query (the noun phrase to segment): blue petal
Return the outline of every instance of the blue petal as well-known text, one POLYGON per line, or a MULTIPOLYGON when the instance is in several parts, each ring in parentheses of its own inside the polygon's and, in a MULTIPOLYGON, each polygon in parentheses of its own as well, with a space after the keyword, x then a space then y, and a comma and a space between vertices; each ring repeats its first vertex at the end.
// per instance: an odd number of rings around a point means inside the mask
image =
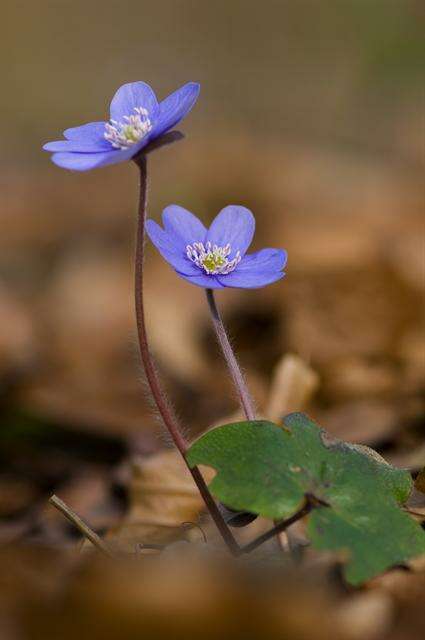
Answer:
POLYGON ((94 143, 101 140, 105 142, 107 141, 104 139, 105 127, 105 122, 92 122, 80 126, 69 128, 64 131, 64 137, 70 140, 79 140, 94 143))
POLYGON ((179 249, 185 253, 187 245, 196 242, 204 242, 207 230, 200 220, 193 214, 179 205, 170 205, 164 209, 162 216, 165 231, 172 237, 175 244, 179 249))
POLYGON ((197 286, 205 288, 217 289, 221 289, 225 287, 219 282, 216 276, 205 274, 201 274, 197 276, 192 276, 181 273, 177 271, 178 275, 186 280, 190 283, 197 286))
POLYGON ((186 257, 185 253, 180 248, 180 246, 175 244, 175 237, 169 234, 165 231, 153 220, 147 220, 146 225, 146 231, 150 239, 165 260, 170 263, 173 268, 183 274, 196 276, 200 273, 200 269, 186 257))
POLYGON ((285 274, 282 272, 267 272, 261 273, 239 274, 236 270, 228 275, 218 277, 222 285, 226 287, 251 289, 260 288, 273 283, 283 278, 285 274))
POLYGON ((239 250, 242 257, 251 243, 255 229, 255 220, 253 214, 245 207, 233 205, 229 205, 222 210, 213 221, 207 233, 206 240, 221 247, 230 244, 231 248, 230 260, 239 250))
POLYGON ((200 87, 199 83, 189 82, 171 94, 160 103, 158 119, 151 134, 156 137, 167 131, 173 127, 187 115, 194 105, 199 95, 200 87))
POLYGON ((259 288, 275 282, 280 279, 285 275, 283 271, 287 259, 287 255, 286 251, 277 249, 264 249, 256 253, 244 257, 234 271, 226 275, 218 276, 220 283, 226 287, 247 288, 259 288))
POLYGON ((50 152, 68 152, 91 153, 103 152, 108 151, 112 151, 113 149, 112 145, 105 140, 96 142, 86 141, 82 139, 80 140, 63 140, 50 142, 44 145, 43 149, 50 152))
POLYGON ((271 248, 266 248, 252 254, 245 255, 244 257, 237 267, 237 271, 249 272, 253 270, 271 271, 276 270, 283 270, 287 261, 287 254, 286 250, 271 248))
POLYGON ((131 149, 122 151, 116 150, 94 153, 82 153, 64 152, 54 153, 52 157, 53 162, 60 167, 80 171, 84 171, 100 167, 125 161, 130 159, 135 152, 131 149))
POLYGON ((128 116, 134 114, 134 107, 142 107, 147 110, 151 121, 157 118, 159 107, 155 93, 149 85, 141 81, 126 84, 119 88, 112 99, 110 107, 110 116, 112 120, 122 121, 124 116, 128 116))

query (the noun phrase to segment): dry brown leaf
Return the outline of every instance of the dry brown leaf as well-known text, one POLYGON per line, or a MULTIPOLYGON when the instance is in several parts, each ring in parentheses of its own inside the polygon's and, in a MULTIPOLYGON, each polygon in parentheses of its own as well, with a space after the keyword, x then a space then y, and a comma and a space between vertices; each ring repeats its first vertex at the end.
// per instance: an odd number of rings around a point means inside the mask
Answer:
POLYGON ((294 411, 299 411, 305 408, 318 388, 319 384, 319 375, 298 356, 293 354, 288 354, 283 357, 274 369, 271 386, 267 403, 264 413, 265 417, 272 421, 278 421, 285 415, 294 411))
POLYGON ((134 550, 135 544, 152 543, 157 544, 168 543, 176 539, 185 537, 185 531, 182 527, 182 523, 187 522, 196 523, 203 508, 203 503, 196 486, 179 453, 173 450, 167 450, 141 460, 134 463, 130 485, 130 509, 123 523, 115 530, 110 532, 110 537, 121 545, 125 545, 134 550))
POLYGON ((415 480, 415 488, 422 493, 425 494, 425 467, 423 468, 422 468, 418 474, 418 475, 415 480))

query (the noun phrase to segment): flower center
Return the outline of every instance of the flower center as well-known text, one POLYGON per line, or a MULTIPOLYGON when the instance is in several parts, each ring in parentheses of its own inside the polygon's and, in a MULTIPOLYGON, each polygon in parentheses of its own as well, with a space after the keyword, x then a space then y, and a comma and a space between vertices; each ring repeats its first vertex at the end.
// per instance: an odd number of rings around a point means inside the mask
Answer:
POLYGON ((227 259, 231 252, 231 246, 228 244, 222 248, 207 241, 205 245, 200 242, 196 242, 191 245, 187 245, 186 250, 186 255, 191 261, 208 274, 219 274, 224 275, 229 273, 234 270, 239 263, 241 259, 240 251, 238 251, 232 260, 227 259))
POLYGON ((105 124, 104 138, 111 143, 114 148, 119 149, 126 149, 138 142, 143 138, 151 131, 152 125, 148 115, 148 111, 141 107, 134 107, 135 114, 124 116, 122 123, 112 119, 111 118, 110 123, 105 124))

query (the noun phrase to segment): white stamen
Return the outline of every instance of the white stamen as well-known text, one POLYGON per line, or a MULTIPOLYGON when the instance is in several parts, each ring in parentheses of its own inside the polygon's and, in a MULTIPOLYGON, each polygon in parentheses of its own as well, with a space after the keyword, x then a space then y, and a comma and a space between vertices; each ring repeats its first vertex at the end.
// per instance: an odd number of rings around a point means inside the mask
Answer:
POLYGON ((111 118, 110 123, 105 123, 105 127, 104 138, 109 141, 114 148, 119 149, 126 149, 137 143, 151 131, 152 125, 148 115, 148 111, 142 107, 134 107, 135 114, 129 115, 123 117, 123 122, 119 122, 111 118))
POLYGON ((205 245, 200 242, 196 242, 191 245, 187 245, 186 250, 187 257, 197 266, 208 274, 219 274, 224 275, 229 273, 234 270, 241 260, 240 250, 232 260, 228 260, 231 250, 230 243, 223 247, 213 245, 208 241, 205 245))

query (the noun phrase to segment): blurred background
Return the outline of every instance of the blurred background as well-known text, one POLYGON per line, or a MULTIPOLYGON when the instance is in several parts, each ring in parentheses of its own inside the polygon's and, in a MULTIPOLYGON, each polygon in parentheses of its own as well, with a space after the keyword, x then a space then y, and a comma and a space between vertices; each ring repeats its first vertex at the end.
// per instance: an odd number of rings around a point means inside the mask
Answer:
MULTIPOLYGON (((261 413, 266 408, 275 371, 285 354, 297 354, 318 382, 307 411, 336 436, 376 447, 392 462, 416 472, 424 462, 423 214, 424 210, 423 139, 424 4, 418 0, 274 0, 190 1, 101 0, 5 1, 1 19, 0 180, 0 537, 60 543, 67 539, 61 522, 45 515, 45 499, 53 489, 68 497, 98 530, 107 530, 127 508, 128 458, 157 452, 167 443, 145 393, 135 334, 132 283, 137 173, 130 163, 81 174, 57 169, 41 149, 43 142, 59 139, 64 128, 107 118, 109 100, 122 83, 143 79, 153 86, 160 100, 188 80, 201 82, 201 98, 181 127, 187 139, 150 156, 150 216, 158 220, 163 207, 171 203, 181 204, 208 222, 228 203, 242 204, 253 210, 258 224, 254 247, 283 246, 289 255, 286 280, 260 291, 225 290, 217 297, 261 413)), ((238 406, 210 327, 203 291, 180 280, 149 245, 146 272, 148 323, 154 351, 179 415, 193 437, 216 422, 233 415, 238 406)))

